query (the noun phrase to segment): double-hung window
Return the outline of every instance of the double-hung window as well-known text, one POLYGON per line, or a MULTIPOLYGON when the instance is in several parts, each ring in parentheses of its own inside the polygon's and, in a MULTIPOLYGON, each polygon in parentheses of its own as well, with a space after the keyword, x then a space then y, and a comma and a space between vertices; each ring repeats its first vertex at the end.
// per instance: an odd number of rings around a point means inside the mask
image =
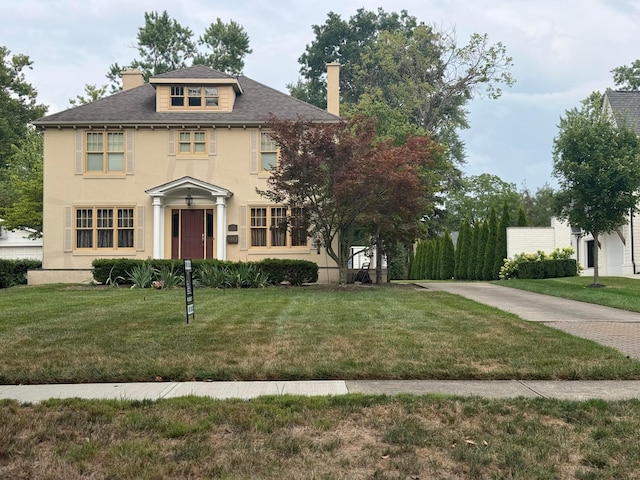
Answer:
POLYGON ((215 87, 198 85, 194 86, 182 85, 184 86, 170 86, 170 103, 171 107, 181 107, 185 108, 194 107, 212 107, 217 109, 219 105, 219 88, 215 87))
POLYGON ((86 132, 86 173, 116 173, 124 171, 124 155, 125 145, 123 132, 86 132))
POLYGON ((302 211, 299 209, 290 210, 282 206, 276 206, 272 207, 250 207, 250 243, 251 247, 263 247, 267 248, 282 247, 303 247, 307 245, 307 229, 303 219, 302 211))
POLYGON ((75 249, 121 249, 134 248, 134 208, 90 207, 92 208, 77 208, 75 212, 75 249))
POLYGON ((261 132, 260 145, 260 170, 267 172, 273 170, 277 165, 277 144, 267 132, 261 132))
POLYGON ((179 131, 179 154, 186 155, 201 154, 206 152, 206 132, 202 131, 179 131))

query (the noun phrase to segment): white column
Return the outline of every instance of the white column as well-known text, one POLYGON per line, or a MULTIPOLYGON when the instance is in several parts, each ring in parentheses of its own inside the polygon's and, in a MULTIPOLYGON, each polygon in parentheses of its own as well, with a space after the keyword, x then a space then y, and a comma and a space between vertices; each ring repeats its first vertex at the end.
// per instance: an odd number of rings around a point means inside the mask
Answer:
POLYGON ((219 260, 226 260, 226 199, 222 196, 218 196, 216 199, 216 220, 217 242, 216 240, 217 247, 216 258, 219 260))
POLYGON ((163 214, 164 210, 163 199, 160 197, 153 197, 152 206, 153 204, 153 258, 160 259, 163 257, 164 247, 164 216, 163 214))

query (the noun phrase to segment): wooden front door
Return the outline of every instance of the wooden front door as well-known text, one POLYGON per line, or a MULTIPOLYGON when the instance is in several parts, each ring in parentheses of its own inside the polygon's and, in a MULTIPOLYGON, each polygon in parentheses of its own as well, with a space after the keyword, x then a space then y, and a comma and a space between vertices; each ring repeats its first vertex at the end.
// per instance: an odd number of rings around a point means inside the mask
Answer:
POLYGON ((181 253, 180 258, 195 259, 199 259, 204 258, 205 253, 204 224, 204 210, 189 209, 181 211, 181 253))
POLYGON ((213 210, 209 209, 205 210, 201 209, 172 210, 172 258, 179 259, 192 259, 213 258, 213 210))

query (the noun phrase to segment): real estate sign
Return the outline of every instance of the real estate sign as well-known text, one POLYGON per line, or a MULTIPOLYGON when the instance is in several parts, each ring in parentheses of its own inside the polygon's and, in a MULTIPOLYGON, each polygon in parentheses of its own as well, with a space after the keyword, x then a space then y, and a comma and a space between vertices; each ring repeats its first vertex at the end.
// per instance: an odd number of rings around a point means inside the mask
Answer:
POLYGON ((185 287, 186 309, 186 322, 189 323, 189 319, 190 315, 195 320, 194 305, 193 282, 193 276, 192 263, 190 259, 184 259, 184 283, 185 287))

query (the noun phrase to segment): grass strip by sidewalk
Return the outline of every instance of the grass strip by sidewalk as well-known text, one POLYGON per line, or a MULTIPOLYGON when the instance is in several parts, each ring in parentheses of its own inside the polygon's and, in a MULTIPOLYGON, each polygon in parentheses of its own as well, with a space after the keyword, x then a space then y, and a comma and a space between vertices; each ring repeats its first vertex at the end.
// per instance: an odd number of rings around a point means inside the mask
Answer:
POLYGON ((16 287, 0 292, 0 383, 10 384, 206 380, 379 379, 640 379, 640 363, 614 350, 444 292, 424 292, 408 286, 332 288, 328 287, 277 288, 230 290, 197 289, 195 293, 195 319, 188 326, 185 322, 184 291, 177 289, 168 291, 68 286, 16 287))
POLYGON ((478 398, 347 396, 310 398, 286 397, 265 397, 249 401, 230 400, 222 401, 190 397, 154 402, 58 400, 31 406, 8 401, 0 402, 0 478, 66 480, 85 478, 148 479, 161 478, 290 479, 326 479, 467 478, 476 480, 505 478, 521 480, 562 478, 612 480, 636 478, 640 467, 640 447, 636 439, 640 426, 640 402, 573 402, 543 399, 490 400, 478 398))
POLYGON ((575 300, 590 303, 622 309, 640 313, 640 275, 638 279, 622 277, 601 277, 600 281, 604 288, 592 288, 593 277, 571 277, 535 280, 525 279, 515 279, 492 282, 498 285, 575 300))

